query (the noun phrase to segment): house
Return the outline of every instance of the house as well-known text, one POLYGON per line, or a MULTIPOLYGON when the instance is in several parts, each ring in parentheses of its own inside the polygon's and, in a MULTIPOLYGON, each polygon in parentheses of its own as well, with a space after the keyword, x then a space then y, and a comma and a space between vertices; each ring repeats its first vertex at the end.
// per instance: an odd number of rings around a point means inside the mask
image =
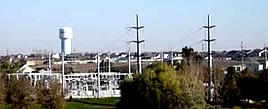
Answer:
POLYGON ((42 64, 42 60, 37 58, 29 58, 27 59, 26 60, 26 64, 30 66, 34 65, 38 65, 42 64))
POLYGON ((128 58, 124 57, 120 58, 117 60, 119 63, 124 63, 128 62, 128 58))
POLYGON ((24 74, 25 73, 31 73, 36 70, 34 70, 34 69, 30 67, 26 64, 22 66, 18 69, 20 70, 17 70, 17 74, 18 73, 20 72, 24 74))
POLYGON ((127 53, 123 53, 123 52, 119 54, 119 57, 121 58, 125 58, 129 55, 127 53))
POLYGON ((251 54, 254 50, 242 50, 244 51, 238 50, 233 50, 226 53, 226 55, 227 57, 231 57, 233 61, 234 59, 238 60, 236 59, 241 59, 242 55, 244 57, 248 57, 250 53, 251 54))
POLYGON ((241 55, 239 50, 233 50, 226 53, 226 55, 227 57, 236 58, 240 57, 241 55))
POLYGON ((258 71, 263 70, 263 64, 262 64, 258 62, 251 62, 253 63, 248 63, 247 66, 248 69, 255 73, 260 72, 258 71))
POLYGON ((245 65, 241 66, 243 65, 233 65, 232 67, 236 68, 235 69, 235 71, 239 72, 245 69, 247 67, 245 65))
POLYGON ((151 52, 144 52, 146 53, 142 53, 141 57, 142 56, 141 58, 144 60, 145 59, 156 59, 161 58, 160 54, 159 53, 151 52))
POLYGON ((16 58, 19 59, 23 58, 23 54, 20 53, 16 55, 16 58))
POLYGON ((54 53, 56 54, 52 54, 52 58, 56 59, 60 59, 60 54, 58 53, 54 53))
POLYGON ((39 70, 38 72, 41 73, 50 73, 50 71, 49 70, 44 68, 44 69, 39 70))
POLYGON ((256 49, 252 50, 251 52, 249 52, 247 56, 250 57, 259 57, 264 56, 264 54, 265 50, 261 49, 256 49))

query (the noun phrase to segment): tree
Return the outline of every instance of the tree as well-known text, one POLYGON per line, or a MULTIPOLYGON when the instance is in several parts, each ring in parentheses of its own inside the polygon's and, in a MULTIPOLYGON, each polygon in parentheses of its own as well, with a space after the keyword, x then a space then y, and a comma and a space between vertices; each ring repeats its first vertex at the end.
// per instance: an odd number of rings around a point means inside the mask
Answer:
POLYGON ((117 105, 117 109, 118 108, 126 109, 124 108, 133 109, 145 108, 152 109, 169 109, 192 108, 205 108, 205 99, 203 87, 200 87, 199 83, 189 75, 180 73, 181 75, 177 72, 171 67, 163 63, 154 63, 146 70, 144 74, 140 74, 136 75, 131 79, 127 79, 120 85, 121 93, 121 97, 120 101, 117 105))
POLYGON ((58 81, 54 80, 52 80, 47 83, 43 81, 39 81, 36 88, 37 98, 38 96, 37 101, 37 103, 41 105, 41 107, 48 109, 58 109, 62 108, 64 103, 62 94, 61 93, 61 85, 58 81))
POLYGON ((218 67, 214 68, 213 67, 212 80, 212 81, 214 85, 214 100, 216 103, 220 103, 221 101, 219 97, 222 86, 224 82, 224 76, 225 78, 224 70, 218 67))
POLYGON ((261 80, 262 84, 261 87, 262 85, 262 90, 265 92, 262 93, 262 97, 265 101, 267 105, 268 103, 268 69, 265 69, 260 73, 259 78, 261 80))
POLYGON ((18 80, 15 78, 11 78, 11 80, 9 80, 8 87, 8 97, 10 101, 10 104, 12 104, 12 108, 17 109, 23 109, 36 108, 35 97, 37 96, 34 96, 34 88, 28 83, 30 83, 28 79, 25 77, 19 77, 18 80))
POLYGON ((69 67, 68 69, 69 69, 68 73, 74 73, 74 71, 73 67, 69 67))
POLYGON ((198 80, 204 81, 202 80, 204 80, 203 76, 204 78, 204 66, 202 65, 202 61, 203 61, 202 57, 195 52, 193 48, 184 47, 183 49, 182 47, 182 54, 183 60, 180 61, 182 62, 175 63, 175 68, 178 72, 183 73, 191 73, 190 75, 194 76, 198 80))
POLYGON ((1 109, 5 106, 6 102, 6 94, 7 90, 6 87, 5 74, 1 74, 0 72, 0 109, 1 109))
POLYGON ((4 61, 3 63, 2 61, 0 68, 1 66, 1 73, 14 73, 19 69, 20 63, 21 62, 10 62, 4 61))
POLYGON ((188 48, 187 46, 183 48, 182 49, 182 54, 183 58, 186 58, 187 59, 194 56, 195 54, 194 49, 192 48, 188 48))
POLYGON ((240 78, 240 74, 237 72, 236 72, 234 67, 228 67, 227 70, 227 74, 225 76, 223 85, 221 89, 221 97, 223 101, 224 104, 222 105, 230 107, 235 105, 238 104, 239 104, 240 99, 239 95, 240 93, 240 89, 238 87, 238 79, 240 78))
POLYGON ((238 84, 240 91, 240 95, 241 99, 245 99, 250 100, 248 99, 259 101, 264 99, 263 96, 264 92, 262 85, 263 85, 260 79, 258 79, 258 76, 246 68, 247 69, 245 69, 241 72, 241 76, 238 82, 238 84))

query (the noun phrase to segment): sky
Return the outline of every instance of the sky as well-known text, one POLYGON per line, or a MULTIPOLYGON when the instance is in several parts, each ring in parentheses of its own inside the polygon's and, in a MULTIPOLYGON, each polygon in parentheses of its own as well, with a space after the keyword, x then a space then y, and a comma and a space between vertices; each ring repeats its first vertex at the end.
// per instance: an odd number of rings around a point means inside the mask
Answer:
POLYGON ((185 46, 190 46, 197 50, 201 51, 206 49, 206 43, 201 41, 206 38, 207 33, 205 29, 201 29, 202 26, 206 25, 208 13, 211 17, 211 23, 217 26, 211 30, 211 37, 217 39, 212 44, 212 50, 225 50, 240 49, 240 44, 243 40, 244 49, 263 48, 268 41, 268 13, 267 0, 1 0, 0 7, 0 55, 5 55, 8 49, 9 54, 16 53, 30 53, 36 50, 41 49, 52 50, 55 52, 60 52, 60 42, 58 29, 62 26, 69 26, 73 28, 74 35, 72 41, 72 47, 74 52, 110 52, 125 51, 130 47, 132 52, 136 50, 136 45, 133 43, 128 44, 127 41, 131 41, 136 39, 136 31, 127 28, 135 25, 135 15, 139 14, 140 25, 144 25, 144 29, 140 30, 141 39, 145 39, 145 43, 141 44, 142 51, 162 51, 175 50, 179 50, 185 46))

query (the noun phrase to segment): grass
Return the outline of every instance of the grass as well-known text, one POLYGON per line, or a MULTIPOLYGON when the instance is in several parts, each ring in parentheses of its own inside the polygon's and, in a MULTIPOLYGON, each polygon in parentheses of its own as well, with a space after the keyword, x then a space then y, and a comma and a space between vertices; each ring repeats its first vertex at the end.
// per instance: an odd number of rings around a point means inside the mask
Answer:
POLYGON ((112 109, 110 108, 115 108, 115 106, 111 106, 99 105, 86 104, 77 102, 68 102, 64 109, 110 109, 108 108, 112 109))
POLYGON ((82 102, 94 104, 107 105, 116 105, 117 102, 119 102, 119 98, 111 97, 107 98, 102 98, 98 99, 98 98, 84 99, 78 99, 74 101, 77 101, 80 102, 78 101, 82 102))
MULTIPOLYGON (((101 98, 99 99, 95 98, 91 98, 89 99, 73 99, 72 102, 66 102, 64 108, 65 109, 112 109, 116 108, 115 106, 116 104, 119 100, 119 98, 101 98)), ((6 104, 8 105, 4 105, 4 107, 1 107, 0 105, 0 109, 12 109, 11 104, 6 104)))
POLYGON ((98 108, 99 109, 104 109, 115 108, 116 103, 119 101, 119 98, 99 98, 101 99, 95 98, 92 98, 88 99, 73 99, 73 101, 71 102, 67 102, 67 103, 64 109, 90 109, 94 108, 94 109, 98 108))

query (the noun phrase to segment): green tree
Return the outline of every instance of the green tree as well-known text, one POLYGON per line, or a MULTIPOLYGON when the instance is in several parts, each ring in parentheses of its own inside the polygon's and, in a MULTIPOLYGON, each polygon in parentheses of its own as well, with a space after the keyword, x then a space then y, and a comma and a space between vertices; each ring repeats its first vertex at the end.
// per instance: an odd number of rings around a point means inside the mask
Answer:
POLYGON ((239 94, 240 96, 240 90, 238 86, 238 80, 240 77, 240 73, 235 71, 235 68, 233 67, 228 67, 227 70, 227 74, 225 76, 223 85, 221 89, 221 97, 223 101, 224 104, 222 105, 230 107, 235 105, 238 104, 239 104, 240 99, 239 94))
POLYGON ((20 63, 21 62, 10 62, 4 61, 3 63, 2 61, 0 68, 1 66, 1 73, 14 73, 19 69, 20 63))
POLYGON ((193 48, 188 48, 187 46, 183 48, 182 49, 182 54, 183 58, 189 59, 191 57, 195 56, 195 53, 193 48))
POLYGON ((264 69, 259 75, 259 80, 263 83, 261 84, 262 88, 261 90, 265 92, 262 93, 262 97, 265 101, 267 105, 268 103, 268 69, 264 69))
POLYGON ((247 69, 245 69, 241 72, 241 76, 238 82, 238 84, 240 91, 240 95, 241 99, 245 99, 250 100, 248 99, 259 101, 263 99, 264 90, 262 90, 263 86, 262 88, 262 83, 260 79, 258 79, 258 76, 246 68, 247 69))
POLYGON ((6 95, 7 91, 6 87, 5 74, 1 73, 3 74, 0 73, 0 109, 1 109, 5 106, 6 102, 6 95))
POLYGON ((212 79, 213 85, 214 83, 214 100, 216 103, 220 103, 221 101, 220 97, 218 96, 220 96, 220 92, 223 84, 224 82, 224 76, 225 78, 224 70, 222 68, 216 67, 217 68, 213 68, 212 79))
POLYGON ((41 105, 41 107, 48 109, 61 109, 63 106, 64 102, 63 97, 61 93, 61 85, 58 81, 54 80, 49 81, 51 82, 46 83, 43 81, 39 81, 35 89, 36 89, 36 93, 38 98, 37 99, 37 103, 41 105))
POLYGON ((72 66, 67 69, 69 69, 68 73, 74 73, 74 70, 72 66))
POLYGON ((202 57, 195 52, 193 48, 184 47, 183 49, 182 47, 182 54, 183 60, 182 60, 179 62, 175 63, 175 68, 178 72, 187 74, 188 73, 193 76, 196 77, 197 80, 202 81, 204 80, 204 67, 202 63, 203 59, 202 57))
POLYGON ((137 109, 141 108, 148 109, 169 109, 192 108, 200 109, 205 108, 205 100, 203 87, 200 87, 199 83, 193 78, 189 75, 184 74, 176 72, 173 68, 163 63, 153 63, 150 68, 146 70, 144 74, 135 75, 132 79, 127 79, 120 85, 121 93, 121 99, 116 108, 129 109, 137 109))
POLYGON ((11 80, 9 80, 8 87, 8 95, 10 102, 11 105, 12 103, 12 108, 17 109, 23 109, 36 108, 35 105, 36 107, 35 97, 37 96, 34 96, 34 88, 28 83, 30 83, 28 79, 25 77, 19 77, 18 80, 15 78, 11 78, 11 80))

